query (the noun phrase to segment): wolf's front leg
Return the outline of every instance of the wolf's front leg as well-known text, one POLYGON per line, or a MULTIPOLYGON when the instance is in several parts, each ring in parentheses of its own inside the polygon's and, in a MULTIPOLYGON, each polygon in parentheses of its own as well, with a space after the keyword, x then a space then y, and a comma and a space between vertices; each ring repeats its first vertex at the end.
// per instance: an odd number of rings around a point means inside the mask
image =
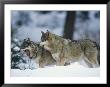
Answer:
POLYGON ((39 60, 39 68, 44 68, 45 67, 45 63, 42 57, 40 57, 39 60))
POLYGON ((65 61, 66 59, 65 58, 61 58, 60 62, 60 66, 64 66, 65 65, 65 61))
POLYGON ((57 60, 57 66, 64 66, 65 64, 65 58, 61 58, 58 62, 57 60))
POLYGON ((44 68, 44 64, 40 63, 39 66, 39 68, 44 68))
POLYGON ((56 61, 56 66, 60 66, 60 61, 56 61))

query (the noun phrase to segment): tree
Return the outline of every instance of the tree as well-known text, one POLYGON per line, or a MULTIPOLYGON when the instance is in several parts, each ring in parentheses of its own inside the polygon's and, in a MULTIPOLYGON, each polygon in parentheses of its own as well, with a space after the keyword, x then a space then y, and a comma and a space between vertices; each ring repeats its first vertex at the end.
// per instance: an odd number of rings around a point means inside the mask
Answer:
POLYGON ((68 11, 67 14, 65 23, 64 28, 63 37, 68 39, 72 40, 74 29, 75 31, 74 27, 76 16, 76 12, 74 11, 68 11))

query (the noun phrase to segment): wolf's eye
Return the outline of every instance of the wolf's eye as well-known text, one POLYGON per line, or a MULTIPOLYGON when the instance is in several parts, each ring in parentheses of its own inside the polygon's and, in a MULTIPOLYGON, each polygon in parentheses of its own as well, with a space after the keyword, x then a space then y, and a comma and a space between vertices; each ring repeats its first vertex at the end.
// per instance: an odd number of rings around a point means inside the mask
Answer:
POLYGON ((24 50, 25 53, 29 56, 30 55, 30 51, 28 50, 24 50))
POLYGON ((27 52, 29 50, 24 50, 24 52, 27 52))

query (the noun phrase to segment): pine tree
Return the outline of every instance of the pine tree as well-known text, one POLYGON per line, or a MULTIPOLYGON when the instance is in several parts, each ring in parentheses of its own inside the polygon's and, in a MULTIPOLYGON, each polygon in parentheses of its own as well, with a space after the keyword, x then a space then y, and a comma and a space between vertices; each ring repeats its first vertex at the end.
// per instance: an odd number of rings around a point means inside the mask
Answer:
POLYGON ((23 60, 22 55, 24 55, 20 52, 20 48, 17 46, 17 42, 12 41, 14 42, 12 42, 11 51, 11 67, 12 69, 16 69, 21 68, 17 65, 20 63, 27 63, 25 62, 27 61, 23 60))

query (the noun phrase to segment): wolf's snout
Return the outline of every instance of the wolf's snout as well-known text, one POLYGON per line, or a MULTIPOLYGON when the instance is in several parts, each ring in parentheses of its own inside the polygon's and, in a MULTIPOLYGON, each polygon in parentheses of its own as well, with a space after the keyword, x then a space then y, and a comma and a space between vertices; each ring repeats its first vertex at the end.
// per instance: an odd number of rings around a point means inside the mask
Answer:
POLYGON ((32 59, 32 57, 29 58, 32 59))
POLYGON ((46 43, 42 42, 41 41, 40 46, 44 46, 45 44, 46 43))

